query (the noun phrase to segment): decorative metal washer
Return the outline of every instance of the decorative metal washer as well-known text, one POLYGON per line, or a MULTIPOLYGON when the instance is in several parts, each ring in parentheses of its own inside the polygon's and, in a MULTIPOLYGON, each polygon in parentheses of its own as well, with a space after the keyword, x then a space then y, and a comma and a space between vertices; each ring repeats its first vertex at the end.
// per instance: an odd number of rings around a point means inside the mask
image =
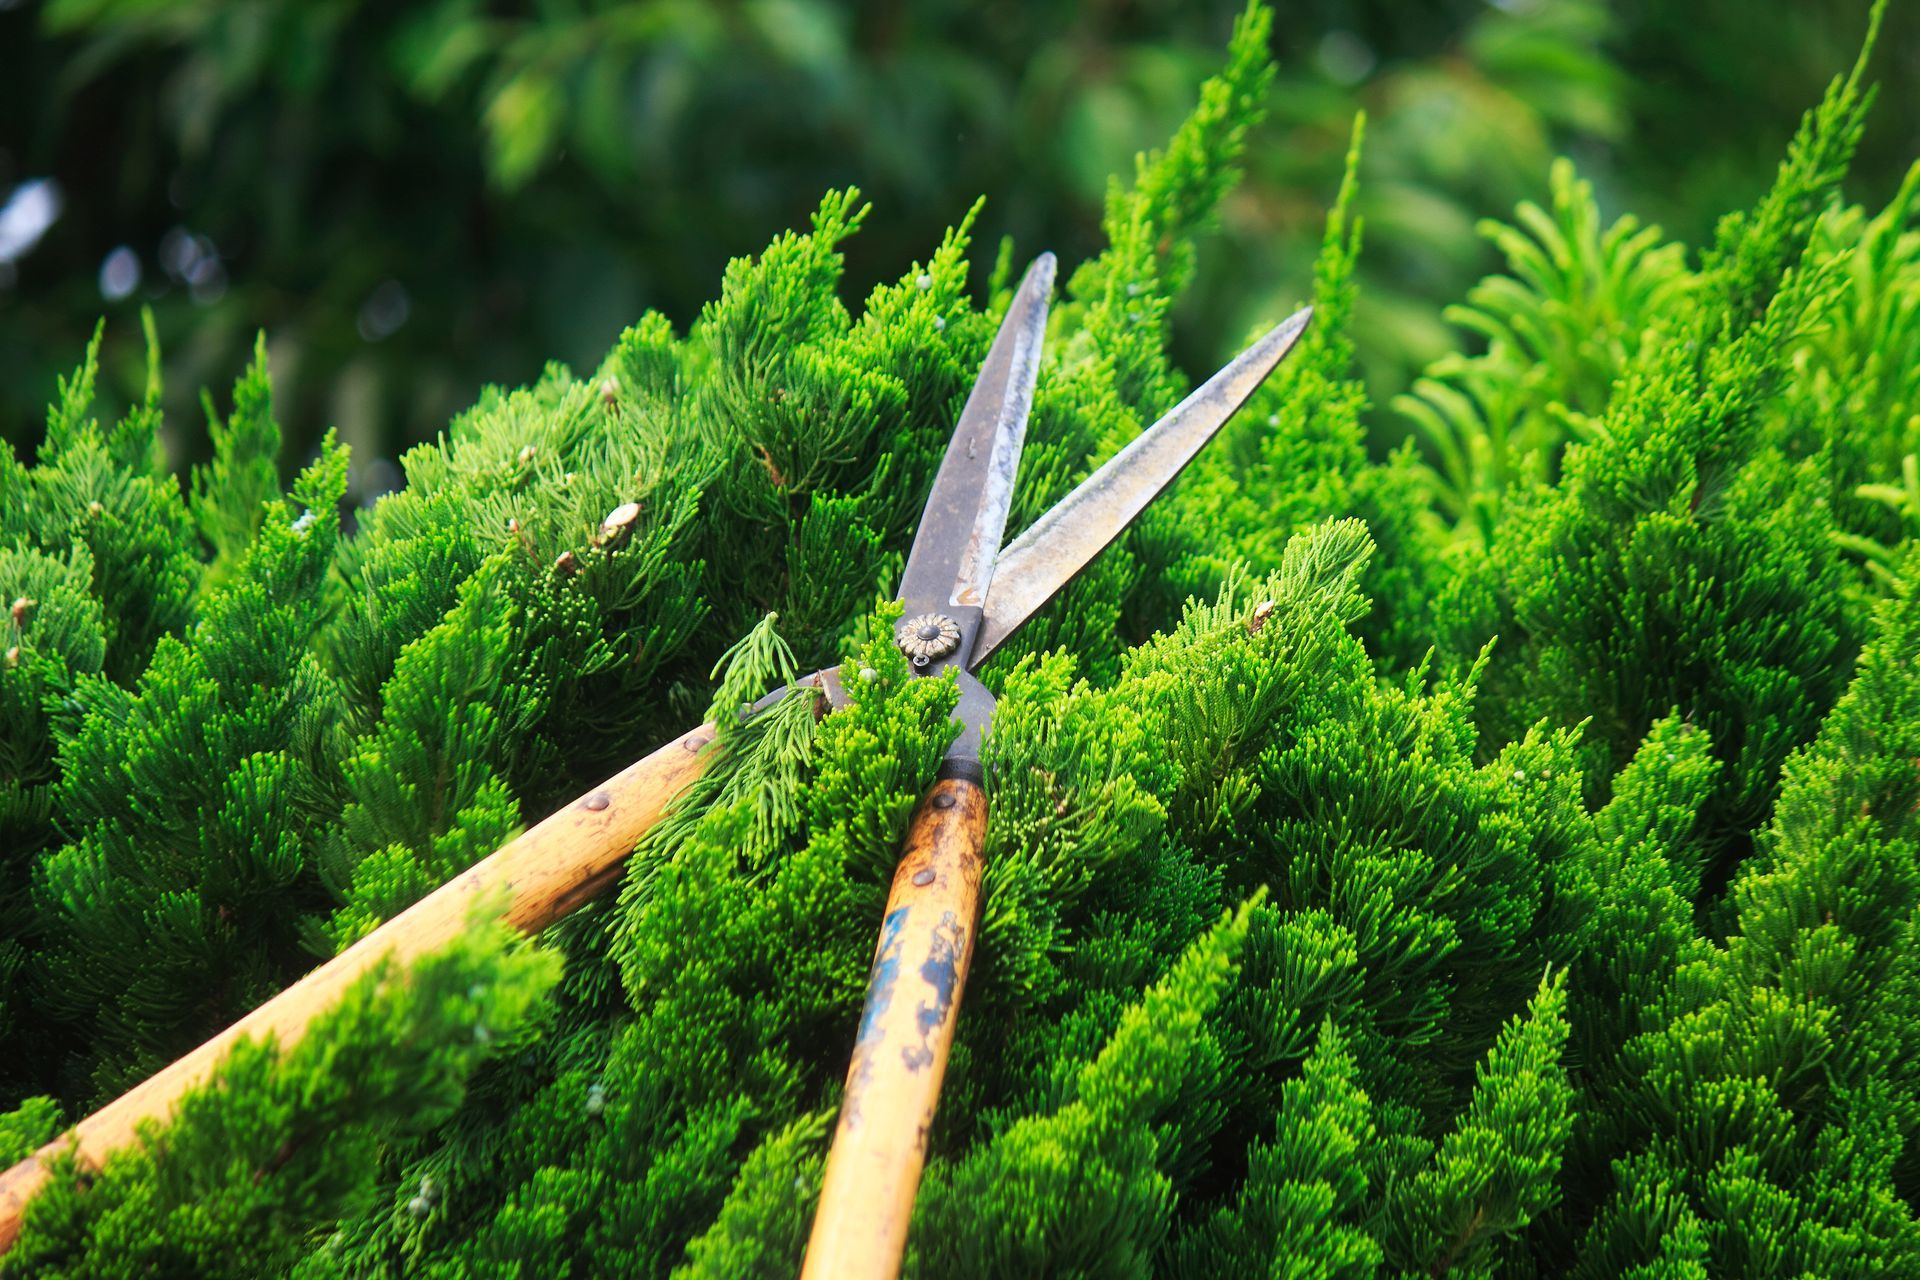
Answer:
POLYGON ((925 613, 906 620, 899 625, 896 634, 897 644, 916 667, 923 667, 954 652, 958 646, 960 638, 959 625, 952 619, 939 613, 925 613))

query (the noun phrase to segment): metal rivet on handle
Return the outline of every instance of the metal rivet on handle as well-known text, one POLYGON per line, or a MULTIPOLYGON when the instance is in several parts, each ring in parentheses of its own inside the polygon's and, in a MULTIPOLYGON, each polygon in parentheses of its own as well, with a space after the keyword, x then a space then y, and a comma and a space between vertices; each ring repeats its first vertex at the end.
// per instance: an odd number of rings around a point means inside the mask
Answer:
POLYGON ((583 807, 591 811, 602 811, 609 807, 612 798, 606 791, 602 790, 593 793, 585 798, 583 802, 583 807))
POLYGON ((954 796, 948 792, 942 792, 933 797, 932 804, 934 808, 944 810, 952 808, 955 802, 954 796))
POLYGON ((935 878, 935 873, 930 869, 922 869, 912 877, 912 883, 916 886, 923 887, 932 883, 935 878))

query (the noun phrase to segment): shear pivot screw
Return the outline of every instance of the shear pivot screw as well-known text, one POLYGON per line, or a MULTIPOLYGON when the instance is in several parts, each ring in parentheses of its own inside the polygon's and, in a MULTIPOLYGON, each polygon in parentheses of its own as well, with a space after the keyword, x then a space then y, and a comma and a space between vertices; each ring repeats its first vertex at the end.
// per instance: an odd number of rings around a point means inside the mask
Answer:
POLYGON ((960 626, 952 619, 939 613, 925 613, 907 620, 900 625, 896 633, 897 644, 917 667, 925 667, 934 660, 947 656, 957 649, 960 638, 960 626))

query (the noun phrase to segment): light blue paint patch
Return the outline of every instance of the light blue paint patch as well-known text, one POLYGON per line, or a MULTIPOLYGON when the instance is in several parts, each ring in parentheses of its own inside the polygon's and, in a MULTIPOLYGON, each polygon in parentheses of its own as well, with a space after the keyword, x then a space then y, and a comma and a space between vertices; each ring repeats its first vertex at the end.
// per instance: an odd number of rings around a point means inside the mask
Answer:
POLYGON ((868 991, 857 1038, 857 1048, 866 1046, 876 1031, 878 1021, 890 1005, 893 992, 897 984, 901 958, 900 935, 904 928, 909 908, 902 906, 889 913, 883 922, 882 937, 870 976, 868 991))
POLYGON ((889 913, 883 922, 881 939, 873 966, 851 1065, 841 1117, 841 1126, 848 1130, 857 1129, 861 1122, 861 1104, 865 1087, 872 1074, 872 1057, 883 1037, 878 1022, 889 1007, 898 981, 902 947, 901 938, 909 908, 902 906, 889 913))
POLYGON ((932 995, 932 1001, 922 1001, 916 1011, 921 1043, 902 1049, 903 1061, 910 1071, 918 1072, 932 1065, 934 1058, 931 1040, 935 1030, 948 1020, 952 1012, 967 944, 966 930, 952 912, 945 912, 934 931, 928 958, 919 970, 932 995))

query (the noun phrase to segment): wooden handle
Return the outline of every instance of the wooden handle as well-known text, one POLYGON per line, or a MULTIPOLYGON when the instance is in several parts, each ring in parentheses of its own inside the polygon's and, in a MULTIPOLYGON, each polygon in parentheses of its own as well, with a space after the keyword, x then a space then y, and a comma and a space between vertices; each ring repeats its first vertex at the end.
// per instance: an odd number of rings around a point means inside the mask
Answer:
POLYGON ((504 918, 522 931, 537 932, 585 903, 613 882, 637 842, 661 816, 670 801, 701 774, 711 756, 712 725, 705 725, 671 742, 557 812, 311 972, 271 1000, 82 1121, 65 1134, 0 1175, 0 1252, 14 1243, 27 1202, 47 1180, 50 1160, 76 1138, 82 1163, 96 1167, 110 1153, 134 1143, 139 1121, 164 1117, 182 1094, 204 1079, 239 1039, 273 1037, 283 1046, 297 1040, 315 1017, 331 1007, 352 982, 387 955, 403 962, 446 945, 464 929, 473 900, 504 887, 511 899, 504 918))
POLYGON ((892 1280, 898 1272, 975 938, 987 810, 981 785, 965 779, 943 779, 924 797, 913 816, 891 890, 802 1275, 803 1280, 892 1280))

